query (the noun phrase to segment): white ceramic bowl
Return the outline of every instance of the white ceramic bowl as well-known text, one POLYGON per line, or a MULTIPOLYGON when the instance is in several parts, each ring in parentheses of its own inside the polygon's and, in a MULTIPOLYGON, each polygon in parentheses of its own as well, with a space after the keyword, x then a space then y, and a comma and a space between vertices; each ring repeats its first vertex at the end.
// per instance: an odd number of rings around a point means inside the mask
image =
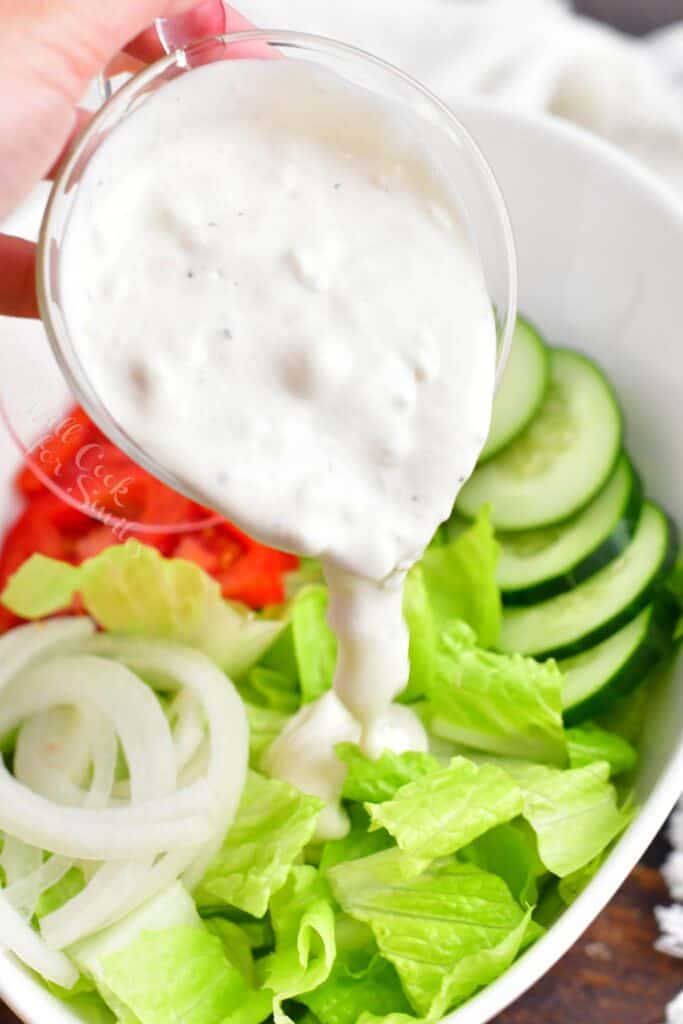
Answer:
MULTIPOLYGON (((683 434, 683 349, 681 345, 680 277, 683 266, 683 210, 659 183, 613 149, 562 123, 521 117, 487 105, 467 103, 457 111, 490 160, 508 203, 518 246, 521 309, 534 319, 550 340, 585 349, 605 366, 621 397, 627 418, 627 443, 646 480, 649 491, 683 523, 683 479, 681 449, 683 434)), ((641 811, 594 880, 559 922, 503 977, 448 1018, 449 1024, 484 1024, 533 984, 575 941, 623 881, 663 823, 683 785, 683 657, 661 678, 652 701, 642 745, 638 792, 641 811)), ((77 1019, 56 1002, 11 959, 0 957, 0 994, 28 1024, 77 1024, 77 1019)))

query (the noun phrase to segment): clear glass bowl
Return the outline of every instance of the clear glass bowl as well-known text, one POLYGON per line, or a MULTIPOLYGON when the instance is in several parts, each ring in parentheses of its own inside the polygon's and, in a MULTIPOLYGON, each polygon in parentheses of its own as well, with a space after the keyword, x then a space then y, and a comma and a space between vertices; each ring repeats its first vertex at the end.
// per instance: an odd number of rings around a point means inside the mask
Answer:
MULTIPOLYGON (((137 463, 187 497, 203 504, 203 496, 150 456, 124 430, 107 408, 106 395, 96 393, 78 358, 78 347, 70 332, 61 303, 62 267, 61 248, 69 228, 70 214, 79 191, 79 185, 95 152, 124 119, 167 83, 207 63, 228 59, 263 59, 276 53, 289 59, 304 60, 324 66, 350 82, 405 105, 428 121, 458 190, 471 237, 480 255, 488 288, 496 310, 498 329, 498 376, 504 365, 516 317, 516 264, 512 232, 504 201, 493 175, 480 150, 450 110, 420 84, 387 63, 350 46, 320 37, 285 31, 255 31, 207 39, 175 51, 132 78, 105 103, 65 163, 51 193, 40 235, 37 272, 39 305, 52 350, 70 390, 101 430, 137 463)), ((35 425, 31 437, 26 436, 27 427, 23 413, 16 409, 8 411, 13 431, 25 449, 35 442, 35 425)), ((164 302, 163 287, 159 290, 159 303, 164 302)))

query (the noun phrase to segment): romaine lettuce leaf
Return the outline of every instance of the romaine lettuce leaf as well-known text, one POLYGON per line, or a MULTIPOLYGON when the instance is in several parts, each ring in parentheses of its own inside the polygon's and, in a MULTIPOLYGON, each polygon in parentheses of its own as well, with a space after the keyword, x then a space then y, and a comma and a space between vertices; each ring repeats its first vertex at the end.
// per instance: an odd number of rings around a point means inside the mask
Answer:
POLYGON ((435 862, 420 876, 406 880, 401 851, 392 849, 373 856, 334 867, 328 875, 336 899, 345 912, 370 926, 381 954, 395 966, 408 999, 417 1014, 434 1019, 441 1016, 450 1006, 457 1005, 503 972, 515 958, 524 939, 531 911, 524 912, 513 898, 503 881, 471 864, 462 863, 452 858, 435 862))
POLYGON ((266 778, 252 771, 248 777, 236 817, 218 853, 202 879, 194 895, 199 907, 214 906, 224 903, 238 908, 256 917, 264 915, 272 895, 284 885, 292 865, 314 833, 318 816, 324 805, 318 798, 306 795, 286 782, 266 778))
POLYGON ((492 647, 497 643, 501 627, 502 605, 495 574, 499 551, 492 526, 488 509, 484 508, 480 512, 475 522, 455 539, 445 544, 432 546, 424 554, 419 565, 438 631, 454 620, 466 622, 471 626, 481 646, 492 647))
POLYGON ((607 851, 603 851, 582 867, 559 880, 557 888, 559 896, 567 906, 573 903, 600 868, 605 859, 607 851))
POLYGON ((312 991, 300 996, 299 1000, 311 1010, 322 1024, 356 1024, 360 1016, 365 1012, 381 1017, 394 1013, 410 1013, 411 1008, 405 996, 395 967, 378 954, 374 941, 369 949, 339 950, 329 978, 321 985, 312 991))
POLYGON ((338 864, 368 856, 395 845, 391 836, 383 829, 378 829, 372 832, 368 832, 370 820, 366 810, 359 804, 352 804, 348 809, 348 814, 350 821, 350 828, 346 836, 342 838, 328 841, 323 844, 319 865, 320 870, 324 873, 331 868, 338 864))
POLYGON ((249 737, 250 759, 253 768, 258 768, 260 759, 265 752, 282 730, 289 719, 288 715, 283 712, 268 707, 264 707, 244 701, 249 727, 249 737))
POLYGON ((395 837, 398 847, 417 861, 428 862, 455 852, 495 826, 510 820, 521 812, 523 804, 522 792, 507 773, 492 765, 478 766, 463 758, 455 757, 448 766, 402 787, 391 800, 378 804, 365 804, 371 819, 371 829, 382 827, 395 837))
POLYGON ((459 852, 459 858, 476 865, 482 869, 503 879, 513 896, 525 907, 537 903, 538 893, 537 880, 547 872, 539 857, 535 835, 529 825, 525 821, 517 820, 494 827, 459 852))
POLYGON ((617 792, 609 782, 610 767, 606 762, 596 762, 581 768, 560 771, 540 765, 510 765, 509 770, 525 793, 523 814, 536 833, 539 855, 547 869, 561 878, 580 870, 600 854, 628 825, 633 815, 632 808, 617 806, 617 792))
POLYGON ((32 555, 10 579, 0 599, 6 607, 25 618, 32 619, 67 608, 77 591, 81 594, 85 608, 95 621, 105 629, 125 633, 145 633, 166 637, 201 649, 230 674, 239 677, 257 660, 272 643, 282 627, 281 621, 264 619, 222 599, 219 585, 198 566, 182 559, 166 559, 155 549, 130 539, 124 544, 112 546, 76 567, 39 555, 32 555))
POLYGON ((292 681, 285 675, 275 670, 258 665, 253 667, 248 674, 248 682, 252 689, 268 708, 287 714, 293 714, 299 709, 301 701, 299 688, 297 683, 292 681))
POLYGON ((464 623, 453 623, 443 632, 437 653, 436 670, 428 701, 432 729, 440 735, 472 748, 510 757, 562 765, 567 762, 567 748, 563 727, 561 697, 563 677, 554 660, 540 663, 518 654, 506 655, 486 651, 477 646, 474 634, 464 623))
POLYGON ((297 661, 302 703, 309 703, 320 697, 331 687, 337 656, 337 644, 336 639, 327 623, 326 616, 328 599, 326 586, 318 585, 305 588, 299 593, 292 604, 290 613, 293 643, 297 661))
POLYGON ((416 565, 408 573, 404 587, 403 613, 409 632, 409 651, 410 671, 408 683, 399 699, 404 702, 413 701, 423 696, 430 687, 434 672, 436 637, 436 624, 423 572, 420 565, 416 565))
POLYGON ((102 963, 106 987, 144 1024, 258 1024, 270 1015, 272 999, 271 993, 251 989, 238 969, 226 958, 221 940, 203 929, 182 926, 155 932, 143 932, 127 947, 104 957, 102 963))
POLYGON ((356 744, 346 742, 337 744, 335 748, 338 757, 348 766, 342 793, 344 798, 352 801, 378 803, 392 798, 401 787, 439 769, 440 763, 429 754, 421 752, 406 752, 398 754, 388 750, 383 751, 376 759, 367 758, 356 744))
POLYGON ((204 919, 204 924, 208 931, 220 940, 227 958, 246 980, 250 987, 256 987, 256 975, 252 950, 249 937, 239 924, 224 917, 217 916, 204 919))
POLYGON ((591 722, 586 722, 581 725, 566 729, 566 734, 571 768, 579 768, 598 761, 608 762, 612 776, 632 771, 637 767, 638 755, 633 746, 621 737, 598 726, 591 722))
POLYGON ((271 904, 271 916, 276 938, 275 952, 261 963, 264 985, 274 992, 273 1013, 276 1024, 289 1024, 289 1018, 282 1008, 282 1003, 285 999, 297 997, 318 987, 329 977, 336 955, 335 918, 328 888, 320 873, 312 866, 302 865, 293 868, 285 885, 273 898, 271 904))

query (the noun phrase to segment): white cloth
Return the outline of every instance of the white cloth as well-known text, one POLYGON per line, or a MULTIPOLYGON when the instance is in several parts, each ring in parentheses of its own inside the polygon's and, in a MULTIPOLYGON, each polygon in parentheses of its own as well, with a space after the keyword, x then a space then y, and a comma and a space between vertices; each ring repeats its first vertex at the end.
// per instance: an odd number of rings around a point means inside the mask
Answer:
POLYGON ((286 0, 242 0, 241 9, 258 25, 270 28, 290 28, 327 35, 366 49, 408 71, 448 101, 465 92, 475 91, 497 97, 504 103, 529 110, 549 111, 573 120, 621 145, 661 173, 683 196, 683 104, 674 84, 677 80, 683 96, 683 26, 653 35, 645 42, 633 40, 597 23, 572 15, 559 0, 399 0, 286 0))

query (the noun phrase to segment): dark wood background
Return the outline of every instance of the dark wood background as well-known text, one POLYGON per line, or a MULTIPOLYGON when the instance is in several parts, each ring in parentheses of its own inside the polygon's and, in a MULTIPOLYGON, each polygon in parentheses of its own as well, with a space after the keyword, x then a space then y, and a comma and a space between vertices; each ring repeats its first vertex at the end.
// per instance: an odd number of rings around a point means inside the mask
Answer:
MULTIPOLYGON (((496 1020, 495 1024, 664 1024, 666 1003, 683 987, 683 962, 655 953, 653 946, 657 933, 653 912, 655 905, 668 902, 668 894, 657 868, 665 854, 666 842, 659 838, 613 900, 576 945, 532 990, 496 1020)), ((636 33, 646 32, 658 25, 683 19, 683 0, 574 0, 578 10, 636 33)), ((0 1004, 0 1024, 18 1024, 17 1017, 0 1004)))

